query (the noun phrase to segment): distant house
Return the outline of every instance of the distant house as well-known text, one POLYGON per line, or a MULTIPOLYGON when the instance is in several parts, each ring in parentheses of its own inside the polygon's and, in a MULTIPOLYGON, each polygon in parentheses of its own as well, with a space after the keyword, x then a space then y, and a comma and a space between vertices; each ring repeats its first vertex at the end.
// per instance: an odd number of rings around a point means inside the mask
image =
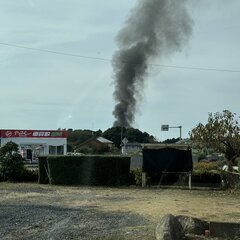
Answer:
POLYGON ((122 154, 125 155, 131 154, 132 153, 141 152, 142 150, 142 145, 140 143, 136 142, 129 142, 124 145, 123 143, 121 150, 122 150, 122 154))
POLYGON ((79 149, 88 148, 93 150, 93 152, 110 151, 114 148, 114 143, 111 141, 102 137, 98 137, 96 138, 92 138, 79 145, 79 149))

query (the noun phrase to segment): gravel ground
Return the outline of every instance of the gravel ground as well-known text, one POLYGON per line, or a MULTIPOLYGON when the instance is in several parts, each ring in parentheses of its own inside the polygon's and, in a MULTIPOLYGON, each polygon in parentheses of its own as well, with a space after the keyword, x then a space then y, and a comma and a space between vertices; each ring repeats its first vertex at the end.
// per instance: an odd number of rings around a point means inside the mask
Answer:
POLYGON ((79 189, 63 187, 63 193, 60 187, 46 186, 43 187, 36 184, 4 184, 4 186, 0 186, 1 199, 0 204, 0 239, 60 239, 144 239, 153 239, 153 232, 149 233, 148 225, 150 222, 141 215, 128 212, 114 211, 104 211, 96 205, 98 201, 123 201, 127 199, 122 196, 117 198, 106 195, 100 195, 101 189, 91 189, 91 191, 84 188, 79 193, 79 189), (70 203, 66 204, 65 200, 74 202, 72 208, 70 203), (80 206, 76 206, 76 201, 80 202, 80 206))
POLYGON ((136 234, 129 228, 139 226, 139 224, 146 224, 147 222, 145 219, 138 215, 121 213, 103 213, 94 208, 87 207, 83 207, 76 209, 40 205, 22 204, 18 204, 12 205, 11 204, 0 207, 1 217, 0 219, 1 223, 1 231, 0 238, 3 239, 76 239, 115 239, 116 235, 120 239, 124 238, 125 234, 136 234))
POLYGON ((155 239, 154 234, 155 227, 158 219, 166 213, 190 215, 208 220, 230 220, 240 222, 240 194, 228 194, 224 192, 154 189, 120 188, 113 188, 75 187, 27 184, 0 183, 0 239, 50 239, 54 240, 63 239, 105 239, 109 240, 132 239, 137 239, 148 240, 155 239))

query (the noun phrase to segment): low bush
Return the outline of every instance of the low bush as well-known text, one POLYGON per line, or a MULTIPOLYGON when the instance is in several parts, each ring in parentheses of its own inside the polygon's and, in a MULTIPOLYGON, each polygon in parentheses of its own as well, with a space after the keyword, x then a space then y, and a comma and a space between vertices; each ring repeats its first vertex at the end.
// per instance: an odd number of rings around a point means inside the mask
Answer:
POLYGON ((193 175, 213 175, 218 174, 220 173, 220 169, 222 162, 196 162, 198 163, 194 163, 193 168, 193 175))
MULTIPOLYGON (((50 156, 47 160, 49 172, 49 181, 51 184, 82 185, 101 185, 110 186, 129 185, 130 157, 115 156, 95 155, 84 156, 50 156)), ((43 172, 41 170, 40 174, 43 172)))
POLYGON ((131 184, 133 184, 139 186, 142 184, 142 170, 139 168, 137 168, 130 171, 130 180, 131 184))

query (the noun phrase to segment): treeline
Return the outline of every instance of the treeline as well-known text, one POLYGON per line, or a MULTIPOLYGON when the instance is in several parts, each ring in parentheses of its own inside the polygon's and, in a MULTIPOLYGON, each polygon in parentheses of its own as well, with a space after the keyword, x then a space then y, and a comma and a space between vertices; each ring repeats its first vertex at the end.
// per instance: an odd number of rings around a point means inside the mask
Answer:
POLYGON ((116 147, 120 149, 121 139, 122 139, 126 137, 127 138, 129 142, 149 143, 153 143, 157 142, 154 136, 151 135, 146 132, 143 132, 138 129, 132 128, 130 128, 112 127, 103 132, 104 131, 98 130, 98 131, 75 129, 77 130, 69 129, 68 130, 68 151, 70 152, 79 147, 79 145, 92 138, 101 137, 103 137, 113 142, 116 147))

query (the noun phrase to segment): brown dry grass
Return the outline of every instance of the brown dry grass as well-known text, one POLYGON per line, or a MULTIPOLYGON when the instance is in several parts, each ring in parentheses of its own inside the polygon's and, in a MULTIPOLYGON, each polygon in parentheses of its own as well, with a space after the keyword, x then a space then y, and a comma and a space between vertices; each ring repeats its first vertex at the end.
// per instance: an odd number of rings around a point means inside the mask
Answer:
POLYGON ((152 189, 130 188, 77 187, 57 186, 29 184, 0 183, 0 204, 18 202, 25 202, 38 203, 66 207, 93 206, 104 212, 109 211, 117 211, 141 214, 152 222, 156 222, 160 217, 168 213, 176 215, 188 215, 210 221, 217 221, 240 222, 240 192, 231 193, 222 191, 212 191, 172 189, 152 189))

